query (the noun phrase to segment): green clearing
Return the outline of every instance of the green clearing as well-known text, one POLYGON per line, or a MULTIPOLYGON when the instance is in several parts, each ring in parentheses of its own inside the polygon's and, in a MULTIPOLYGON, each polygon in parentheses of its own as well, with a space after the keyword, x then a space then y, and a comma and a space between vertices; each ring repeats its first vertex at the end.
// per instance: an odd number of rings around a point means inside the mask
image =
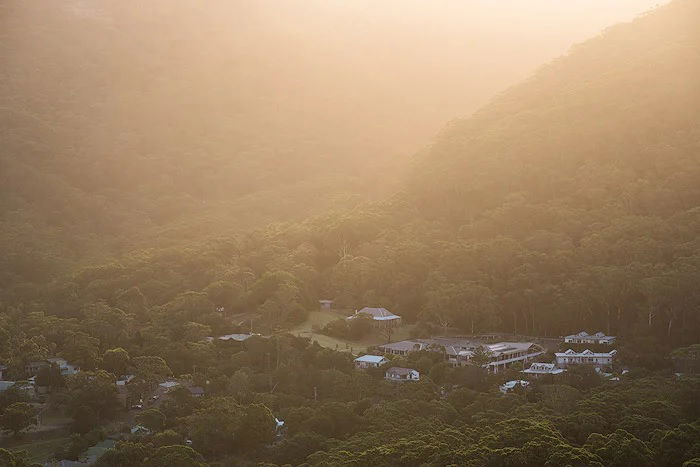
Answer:
MULTIPOLYGON (((346 315, 331 311, 314 311, 309 314, 309 318, 303 323, 290 329, 289 332, 294 335, 302 337, 307 337, 324 347, 340 351, 352 351, 355 355, 359 352, 366 352, 368 347, 378 345, 386 342, 385 337, 378 330, 373 330, 361 339, 357 340, 348 340, 327 336, 315 331, 314 326, 321 328, 330 322, 339 319, 344 319, 346 315)), ((393 331, 391 341, 403 340, 409 338, 414 325, 406 325, 404 324, 393 331)))

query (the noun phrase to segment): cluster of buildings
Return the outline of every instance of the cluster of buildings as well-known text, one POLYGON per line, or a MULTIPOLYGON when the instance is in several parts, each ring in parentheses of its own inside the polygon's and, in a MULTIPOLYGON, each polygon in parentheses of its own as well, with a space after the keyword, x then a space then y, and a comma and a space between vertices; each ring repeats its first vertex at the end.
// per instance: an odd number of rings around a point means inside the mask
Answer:
MULTIPOLYGON (((613 349, 606 351, 593 351, 589 349, 578 351, 571 349, 554 353, 555 361, 550 363, 535 361, 545 353, 545 349, 537 343, 529 342, 500 342, 487 344, 476 340, 464 337, 434 337, 410 339, 376 346, 377 354, 360 356, 354 360, 356 368, 363 369, 384 367, 391 361, 387 355, 406 356, 413 352, 428 351, 442 353, 447 361, 454 366, 463 366, 477 362, 491 373, 497 373, 520 361, 526 368, 521 372, 531 378, 537 378, 548 375, 552 376, 561 375, 569 367, 576 365, 585 365, 593 367, 598 371, 612 366, 617 352, 613 349)), ((601 332, 592 335, 582 331, 577 334, 564 337, 564 343, 579 344, 613 345, 616 336, 608 336, 601 332)), ((385 379, 392 381, 416 381, 420 379, 419 372, 412 368, 392 367, 385 371, 385 379)), ((518 381, 521 386, 527 386, 518 381)))
POLYGON ((526 362, 541 355, 546 351, 540 345, 530 342, 502 342, 487 344, 468 338, 456 337, 436 337, 423 339, 412 339, 381 345, 376 348, 384 354, 400 355, 405 356, 412 352, 423 351, 433 351, 443 353, 447 361, 454 366, 463 366, 472 362, 472 358, 477 354, 486 354, 490 360, 483 365, 491 372, 497 373, 516 362, 526 362))
POLYGON ((36 385, 36 377, 42 370, 53 367, 57 368, 62 376, 68 376, 76 374, 80 372, 80 367, 70 363, 65 359, 58 357, 52 357, 47 359, 32 361, 28 362, 24 367, 24 371, 27 378, 21 381, 9 381, 5 380, 5 373, 8 369, 7 366, 0 364, 0 393, 13 387, 18 389, 33 397, 38 393, 46 392, 46 387, 36 385))

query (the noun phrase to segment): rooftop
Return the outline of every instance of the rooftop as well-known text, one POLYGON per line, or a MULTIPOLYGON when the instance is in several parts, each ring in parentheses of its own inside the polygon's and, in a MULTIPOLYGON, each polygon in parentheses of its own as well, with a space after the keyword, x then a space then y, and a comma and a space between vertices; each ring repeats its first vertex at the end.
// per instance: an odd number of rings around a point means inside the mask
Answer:
POLYGON ((350 316, 349 319, 353 318, 356 314, 364 314, 372 317, 373 320, 391 320, 400 319, 400 316, 394 314, 384 308, 379 308, 365 307, 358 311, 357 311, 355 315, 350 316))
POLYGON ((385 360, 385 356, 371 355, 366 355, 359 357, 353 361, 357 362, 380 363, 385 360))
POLYGON ((615 355, 617 351, 613 350, 609 352, 594 352, 588 349, 581 352, 577 352, 571 349, 569 349, 564 352, 555 353, 555 356, 559 357, 570 356, 575 356, 598 357, 609 357, 615 355))
POLYGON ((415 370, 410 368, 398 367, 392 367, 388 369, 387 368, 386 373, 401 375, 408 375, 412 372, 417 370, 415 370))

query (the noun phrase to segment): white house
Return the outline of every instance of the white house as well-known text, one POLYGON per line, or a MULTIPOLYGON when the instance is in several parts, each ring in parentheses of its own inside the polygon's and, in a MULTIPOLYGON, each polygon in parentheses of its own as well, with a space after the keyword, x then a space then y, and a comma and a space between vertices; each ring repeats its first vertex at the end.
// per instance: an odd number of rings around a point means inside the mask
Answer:
POLYGON ((524 380, 513 380, 505 383, 499 387, 500 392, 504 393, 504 394, 514 389, 518 386, 525 388, 530 384, 528 381, 524 380))
POLYGON ((321 299, 323 300, 319 300, 320 310, 321 311, 331 311, 333 302, 333 300, 321 299))
POLYGON ((573 365, 590 365, 596 367, 604 367, 612 365, 615 356, 617 352, 615 349, 609 352, 592 352, 591 350, 587 349, 582 352, 577 352, 569 348, 567 351, 559 353, 555 353, 556 361, 558 367, 563 368, 573 365))
POLYGON ((384 308, 380 308, 364 307, 346 319, 350 320, 355 319, 361 316, 366 316, 372 319, 373 323, 376 327, 395 326, 399 326, 401 323, 401 317, 392 313, 384 308))
POLYGON ((364 369, 367 368, 374 368, 379 367, 384 364, 389 362, 389 360, 383 356, 371 355, 365 355, 355 359, 354 362, 356 368, 364 369))
POLYGON ((49 364, 56 365, 60 370, 62 376, 74 375, 80 372, 80 367, 76 365, 71 364, 66 360, 62 358, 56 357, 46 359, 49 364))
POLYGON ((565 336, 564 341, 565 343, 580 344, 599 344, 612 345, 615 340, 615 336, 608 336, 601 332, 598 332, 592 335, 591 335, 584 331, 582 331, 573 335, 565 336))
POLYGON ((557 367, 554 363, 533 363, 529 368, 522 371, 524 373, 535 378, 547 375, 558 375, 563 373, 567 370, 557 367))
POLYGON ((390 367, 385 373, 385 379, 389 381, 396 381, 400 382, 411 381, 420 381, 420 375, 418 371, 414 369, 399 367, 390 367))

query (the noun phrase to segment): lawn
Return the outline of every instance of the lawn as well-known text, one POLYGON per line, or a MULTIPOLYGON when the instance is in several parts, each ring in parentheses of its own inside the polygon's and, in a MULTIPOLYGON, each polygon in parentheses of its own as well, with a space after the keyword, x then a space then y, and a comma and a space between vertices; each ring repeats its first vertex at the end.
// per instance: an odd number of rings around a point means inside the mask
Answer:
MULTIPOLYGON (((324 347, 340 351, 347 351, 356 354, 360 352, 366 352, 368 347, 385 343, 385 337, 381 335, 378 331, 374 330, 359 340, 348 340, 327 336, 314 331, 312 327, 317 326, 321 328, 328 323, 337 319, 343 319, 345 315, 331 311, 315 311, 310 313, 307 321, 289 330, 291 334, 303 337, 307 337, 324 347)), ((391 340, 396 341, 408 339, 413 325, 402 325, 394 330, 391 340)))

